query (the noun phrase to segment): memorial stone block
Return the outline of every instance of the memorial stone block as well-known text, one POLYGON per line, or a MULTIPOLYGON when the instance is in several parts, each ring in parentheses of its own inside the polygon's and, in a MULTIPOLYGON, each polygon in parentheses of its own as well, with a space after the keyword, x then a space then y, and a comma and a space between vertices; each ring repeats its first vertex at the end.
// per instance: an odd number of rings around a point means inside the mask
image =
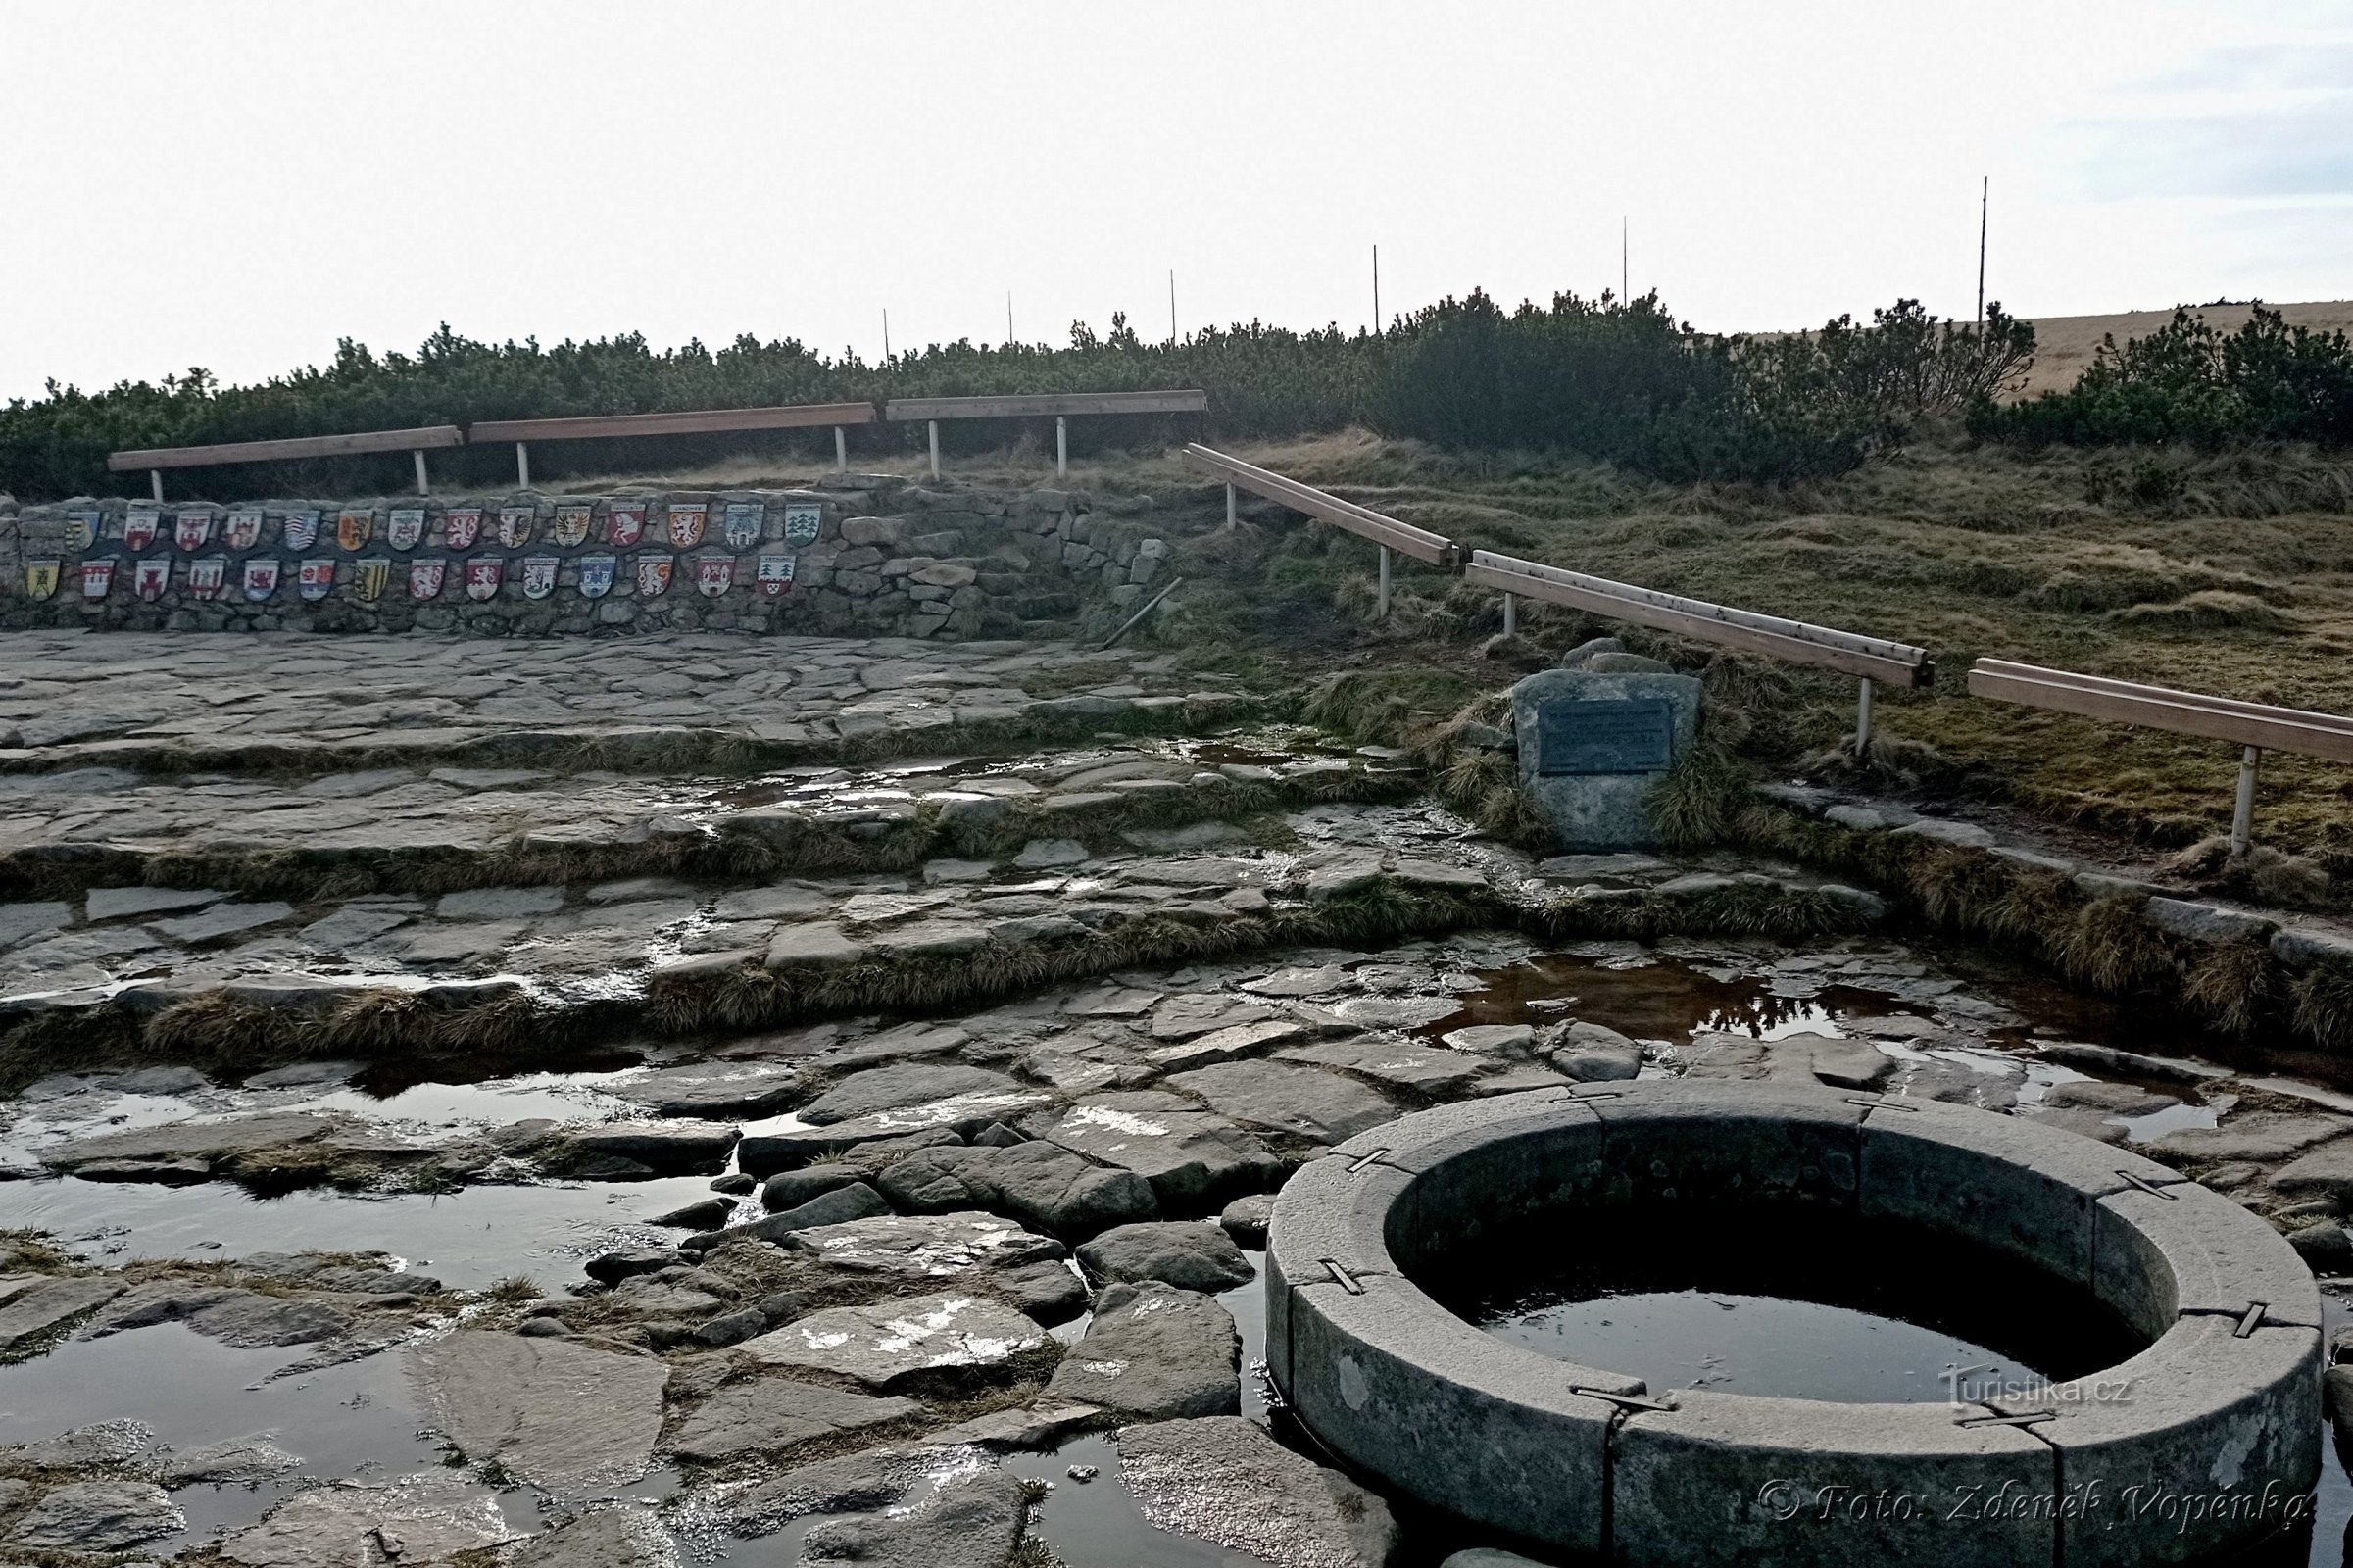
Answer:
POLYGON ((1563 850, 1581 853, 1651 848, 1658 840, 1645 804, 1647 794, 1691 745, 1696 735, 1702 687, 1697 679, 1684 675, 1552 669, 1525 678, 1511 689, 1522 786, 1553 824, 1563 850))

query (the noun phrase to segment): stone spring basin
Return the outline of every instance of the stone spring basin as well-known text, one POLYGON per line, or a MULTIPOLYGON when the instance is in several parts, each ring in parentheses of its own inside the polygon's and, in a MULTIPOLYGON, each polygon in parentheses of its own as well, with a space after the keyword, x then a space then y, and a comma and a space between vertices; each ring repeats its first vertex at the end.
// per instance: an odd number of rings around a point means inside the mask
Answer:
POLYGON ((1267 1355, 1274 1383, 1307 1429, 1345 1462, 1441 1510, 1506 1533, 1542 1552, 1661 1568, 1723 1564, 2145 1564, 2194 1562, 2224 1554, 2304 1518, 2320 1466, 2321 1302, 2308 1269, 2269 1225, 2225 1198, 2134 1154, 2026 1120, 1939 1103, 1751 1082, 1668 1080, 1545 1090, 1431 1109, 1365 1133, 1299 1172, 1276 1200, 1267 1254, 1267 1355), (1575 1246, 1578 1209, 1655 1204, 1663 1224, 1693 1204, 1754 1212, 1758 1224, 1800 1223, 1810 1207, 1964 1238, 2091 1291, 2148 1346, 2120 1365, 2012 1405, 1834 1402, 1695 1390, 1649 1391, 1638 1380, 1507 1345, 1449 1312, 1414 1284, 1486 1234, 1556 1216, 1560 1246, 1575 1246))

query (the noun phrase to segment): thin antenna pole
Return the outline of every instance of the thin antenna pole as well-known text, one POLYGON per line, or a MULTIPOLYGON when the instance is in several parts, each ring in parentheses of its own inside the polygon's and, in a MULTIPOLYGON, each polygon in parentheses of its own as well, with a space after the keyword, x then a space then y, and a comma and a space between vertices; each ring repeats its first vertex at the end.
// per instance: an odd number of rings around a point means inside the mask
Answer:
POLYGON ((1173 269, 1170 269, 1168 273, 1171 321, 1170 343, 1172 347, 1176 344, 1178 336, 1176 295, 1173 269))
POLYGON ((1630 222, 1628 218, 1622 214, 1621 272, 1621 307, 1630 303, 1630 222))
POLYGON ((1012 303, 1012 293, 1008 289, 1007 296, 1007 333, 1006 344, 1008 348, 1013 345, 1014 337, 1012 303))
POLYGON ((1382 330, 1382 318, 1379 293, 1379 270, 1378 247, 1377 243, 1372 246, 1373 329, 1376 335, 1382 330))
POLYGON ((1985 176, 1982 186, 1981 205, 1981 237, 1979 261, 1976 320, 1979 327, 1984 325, 1985 266, 1987 221, 1989 211, 1989 176, 1985 176))
POLYGON ((888 314, 887 307, 882 312, 885 358, 886 364, 891 358, 888 314))

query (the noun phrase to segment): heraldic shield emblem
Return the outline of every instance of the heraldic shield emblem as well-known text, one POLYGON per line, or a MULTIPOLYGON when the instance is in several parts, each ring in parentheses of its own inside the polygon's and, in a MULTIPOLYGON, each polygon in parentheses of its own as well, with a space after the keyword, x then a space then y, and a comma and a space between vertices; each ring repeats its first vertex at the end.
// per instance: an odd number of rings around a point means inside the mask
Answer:
POLYGON ((481 508, 453 508, 444 513, 445 543, 450 550, 470 550, 480 538, 484 514, 481 508))
POLYGON ((26 596, 37 601, 44 601, 53 597, 59 587, 62 563, 56 560, 27 561, 24 569, 24 585, 26 596))
POLYGON ((133 577, 133 592, 142 601, 153 602, 168 590, 171 570, 171 558, 166 556, 139 559, 135 564, 133 577))
POLYGON ((781 597, 790 590, 795 579, 797 557, 789 554, 761 555, 758 561, 758 588, 762 597, 773 598, 781 597))
MULTIPOLYGON (((153 509, 136 509, 125 514, 123 536, 125 547, 134 552, 144 551, 155 543, 160 527, 160 517, 153 509)), ((93 533, 96 527, 93 517, 93 533)))
POLYGON ((706 556, 698 560, 697 584, 699 592, 705 597, 719 598, 728 592, 733 582, 735 558, 728 556, 706 556))
POLYGON ((108 596, 117 563, 114 558, 82 562, 80 571, 81 597, 85 600, 103 600, 108 596))
POLYGON ((635 564, 636 594, 641 598, 660 597, 669 585, 673 567, 673 558, 667 555, 644 555, 637 558, 635 564))
POLYGON ((340 548, 348 552, 355 552, 367 545, 373 535, 374 523, 374 509, 348 509, 339 513, 337 524, 337 541, 340 548))
MULTIPOLYGON (((99 535, 102 518, 98 512, 83 511, 67 514, 67 528, 69 547, 78 552, 88 550, 94 546, 99 535)), ((128 519, 126 515, 126 542, 127 538, 128 519)))
POLYGON ((263 510, 256 508, 234 509, 226 514, 222 524, 224 545, 233 550, 244 551, 253 549, 260 542, 265 520, 263 510))
POLYGON ((427 515, 422 508, 403 508, 390 511, 387 515, 386 532, 386 545, 394 550, 407 551, 414 549, 423 540, 427 515))
POLYGON ((667 533, 670 544, 682 549, 692 548, 704 539, 708 517, 707 503, 671 503, 667 512, 667 533))
POLYGON ((637 544, 643 536, 647 517, 647 505, 641 502, 614 502, 610 506, 608 537, 612 544, 620 548, 628 548, 637 544))
POLYGON ((226 560, 221 556, 189 562, 185 589, 191 598, 208 601, 218 598, 225 578, 226 560))
POLYGON ((442 590, 446 573, 446 561, 439 559, 411 561, 409 571, 409 591, 412 600, 428 601, 437 598, 442 590))
POLYGON ((498 594, 504 574, 505 557, 482 557, 468 560, 465 564, 466 597, 474 601, 488 601, 498 594))
POLYGON ((821 507, 811 502, 787 505, 784 516, 784 537, 787 543, 805 545, 816 542, 821 529, 821 507))
POLYGON ((532 534, 535 515, 534 509, 528 506, 500 508, 497 524, 497 537, 501 545, 508 549, 517 549, 528 541, 532 534))
POLYGON ((320 513, 315 509, 290 511, 284 517, 281 528, 282 539, 286 547, 295 551, 308 551, 316 545, 320 531, 320 513))
POLYGON ((563 504, 556 507, 547 539, 551 544, 566 548, 575 547, 587 541, 592 520, 592 507, 588 504, 563 504))
POLYGON ((191 552, 203 548, 210 540, 213 523, 212 513, 189 511, 175 514, 173 534, 174 542, 181 551, 191 552))
POLYGON ((242 586, 244 598, 249 602, 262 602, 270 599, 275 593, 280 582, 281 564, 277 559, 249 559, 243 564, 242 586))
POLYGON ((610 555, 581 556, 578 564, 578 590, 585 599, 598 599, 607 595, 614 584, 618 558, 610 555))
POLYGON ((353 582, 354 593, 362 602, 374 602, 381 598, 389 585, 392 563, 389 558, 369 558, 356 562, 353 582))
POLYGON ((560 564, 559 557, 533 557, 524 559, 522 565, 521 587, 525 598, 531 600, 544 600, 555 590, 560 564))
POLYGON ((760 502, 733 502, 726 505, 723 521, 722 538, 727 547, 740 552, 754 547, 760 542, 764 521, 764 509, 760 502))
POLYGON ((316 558, 302 561, 298 573, 298 593, 302 600, 312 602, 322 600, 331 592, 335 578, 335 561, 331 558, 316 558))

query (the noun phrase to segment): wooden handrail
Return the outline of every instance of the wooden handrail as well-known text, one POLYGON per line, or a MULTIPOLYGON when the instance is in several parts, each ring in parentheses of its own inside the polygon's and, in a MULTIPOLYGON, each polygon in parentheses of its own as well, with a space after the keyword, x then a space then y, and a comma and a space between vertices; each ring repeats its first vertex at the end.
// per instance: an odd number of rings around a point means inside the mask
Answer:
POLYGON ((1969 670, 1968 687, 1974 696, 2226 742, 2268 751, 2290 751, 2342 762, 2353 762, 2353 718, 2075 673, 2000 660, 1981 659, 1969 670))
POLYGON ((1459 550, 1452 540, 1196 443, 1186 445, 1183 456, 1232 484, 1308 514, 1419 561, 1450 570, 1458 564, 1459 550))
POLYGON ((1828 667, 1874 682, 1904 687, 1926 686, 1934 679, 1934 665, 1923 648, 1678 596, 1479 550, 1463 572, 1466 581, 1516 595, 1563 604, 1604 616, 1784 661, 1828 667))
POLYGON ((469 442, 547 441, 724 432, 801 427, 862 425, 876 421, 876 410, 870 402, 856 402, 603 416, 477 421, 466 427, 469 442))
POLYGON ((928 420, 964 417, 1023 417, 1192 413, 1206 412, 1208 394, 1199 389, 1174 390, 1029 395, 995 395, 890 400, 885 406, 885 417, 894 421, 928 420))
POLYGON ((454 424, 414 428, 173 448, 119 451, 109 455, 108 469, 120 472, 226 464, 280 461, 384 452, 416 451, 464 445, 466 435, 454 424))

